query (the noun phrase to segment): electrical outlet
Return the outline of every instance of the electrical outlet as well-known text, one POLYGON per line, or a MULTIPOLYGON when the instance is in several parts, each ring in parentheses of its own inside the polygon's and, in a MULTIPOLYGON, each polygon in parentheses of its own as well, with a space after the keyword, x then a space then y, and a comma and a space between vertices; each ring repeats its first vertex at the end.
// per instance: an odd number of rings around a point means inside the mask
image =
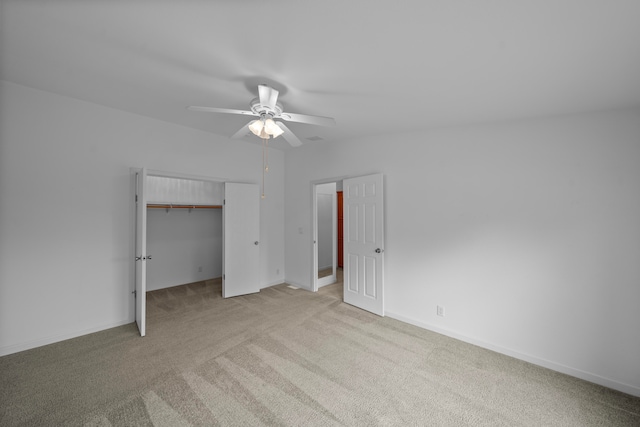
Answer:
POLYGON ((276 271, 276 275, 279 275, 280 271, 280 269, 277 269, 276 271))
POLYGON ((437 316, 444 317, 445 315, 445 308, 442 306, 438 305, 437 308, 437 316))
POLYGON ((198 268, 198 272, 202 272, 203 271, 202 266, 199 266, 198 268))

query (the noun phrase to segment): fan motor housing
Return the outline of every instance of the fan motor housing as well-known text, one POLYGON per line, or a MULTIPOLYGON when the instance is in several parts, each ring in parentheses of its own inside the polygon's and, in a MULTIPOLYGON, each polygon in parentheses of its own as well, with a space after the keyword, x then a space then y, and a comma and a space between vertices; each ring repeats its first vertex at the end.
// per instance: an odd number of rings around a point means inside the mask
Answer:
POLYGON ((251 111, 260 116, 265 115, 269 115, 272 117, 280 117, 283 111, 282 105, 280 103, 276 103, 274 110, 271 107, 261 104, 259 98, 254 98, 250 104, 251 111))

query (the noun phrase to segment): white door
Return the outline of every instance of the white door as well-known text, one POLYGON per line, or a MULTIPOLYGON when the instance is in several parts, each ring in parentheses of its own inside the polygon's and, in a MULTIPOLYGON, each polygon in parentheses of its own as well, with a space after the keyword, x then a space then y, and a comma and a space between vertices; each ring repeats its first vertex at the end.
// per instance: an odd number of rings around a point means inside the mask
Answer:
POLYGON ((384 261, 383 184, 383 174, 365 176, 343 180, 344 228, 344 302, 382 316, 384 315, 383 268, 384 261))
POLYGON ((135 201, 136 205, 136 230, 135 253, 135 311, 136 322, 141 336, 145 336, 146 304, 146 260, 151 258, 146 253, 146 239, 147 217, 146 197, 145 193, 146 179, 147 174, 146 169, 137 170, 135 175, 136 187, 135 201))
POLYGON ((260 292, 259 267, 259 195, 258 186, 254 184, 225 183, 225 201, 223 207, 223 284, 222 290, 224 298, 260 292))

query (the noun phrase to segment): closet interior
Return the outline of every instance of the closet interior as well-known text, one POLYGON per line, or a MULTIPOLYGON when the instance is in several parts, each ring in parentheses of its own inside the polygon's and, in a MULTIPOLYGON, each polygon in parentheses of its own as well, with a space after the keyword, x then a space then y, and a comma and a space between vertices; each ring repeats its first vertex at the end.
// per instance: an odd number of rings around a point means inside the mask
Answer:
POLYGON ((148 175, 147 180, 147 253, 154 256, 147 264, 147 292, 205 280, 216 279, 222 277, 223 244, 223 228, 222 209, 224 186, 223 182, 218 182, 148 175))

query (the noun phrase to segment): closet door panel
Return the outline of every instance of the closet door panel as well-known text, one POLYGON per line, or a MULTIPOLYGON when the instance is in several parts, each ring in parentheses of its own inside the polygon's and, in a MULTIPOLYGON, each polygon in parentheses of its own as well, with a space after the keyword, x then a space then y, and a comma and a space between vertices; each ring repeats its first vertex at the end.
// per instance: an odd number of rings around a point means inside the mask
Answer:
POLYGON ((227 298, 240 295, 255 293, 260 291, 259 268, 259 257, 260 253, 259 240, 259 190, 257 185, 251 184, 225 183, 225 201, 223 207, 223 297, 227 298))
POLYGON ((135 289, 134 293, 135 297, 135 316, 137 325, 141 336, 145 336, 146 332, 146 260, 150 258, 146 252, 147 215, 146 200, 146 182, 147 172, 144 168, 135 171, 135 181, 136 227, 135 250, 135 289))

